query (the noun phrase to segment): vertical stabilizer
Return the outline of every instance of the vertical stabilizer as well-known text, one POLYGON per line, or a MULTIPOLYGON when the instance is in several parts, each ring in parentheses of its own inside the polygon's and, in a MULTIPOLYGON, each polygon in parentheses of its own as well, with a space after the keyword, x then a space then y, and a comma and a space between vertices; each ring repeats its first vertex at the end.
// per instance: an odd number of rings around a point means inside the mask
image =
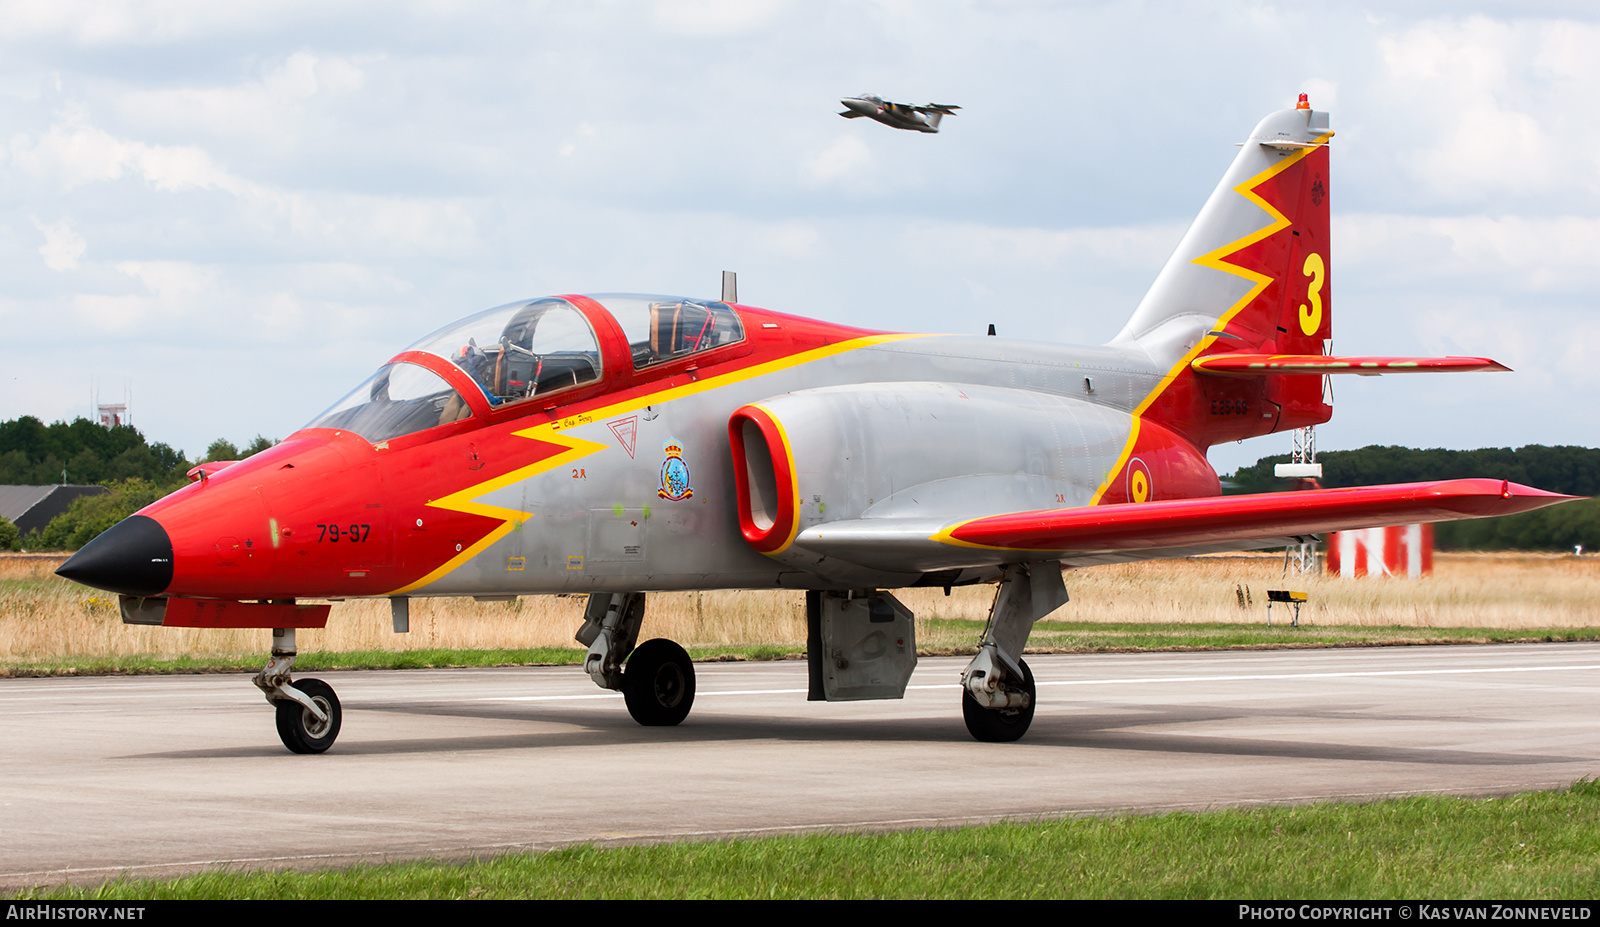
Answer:
POLYGON ((1209 332, 1223 327, 1242 341, 1231 349, 1261 350, 1274 341, 1278 353, 1321 353, 1321 339, 1328 337, 1328 140, 1331 136, 1327 113, 1297 108, 1273 113, 1259 123, 1114 343, 1136 341, 1164 366, 1176 364, 1209 332), (1282 310, 1291 295, 1302 298, 1320 261, 1320 318, 1308 305, 1303 325, 1283 326, 1282 310))
POLYGON ((1266 377, 1251 396, 1229 397, 1230 407, 1253 410, 1227 423, 1214 420, 1209 387, 1181 388, 1178 381, 1193 381, 1187 364, 1200 355, 1219 353, 1322 354, 1331 335, 1328 141, 1332 136, 1326 113, 1311 110, 1302 94, 1300 108, 1273 113, 1262 120, 1241 145, 1241 150, 1122 331, 1111 343, 1141 347, 1157 365, 1171 373, 1147 403, 1149 413, 1202 445, 1326 421, 1332 410, 1323 404, 1320 377, 1266 377))

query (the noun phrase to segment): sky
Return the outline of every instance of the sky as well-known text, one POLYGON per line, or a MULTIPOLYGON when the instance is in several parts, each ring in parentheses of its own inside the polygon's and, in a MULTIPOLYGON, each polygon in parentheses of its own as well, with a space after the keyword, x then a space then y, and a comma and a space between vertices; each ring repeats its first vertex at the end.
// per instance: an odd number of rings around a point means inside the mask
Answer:
MULTIPOLYGON (((1498 358, 1516 373, 1338 379, 1333 421, 1316 430, 1321 451, 1377 444, 1464 448, 1542 444, 1600 445, 1600 54, 1600 9, 1589 3, 1111 3, 1010 0, 657 0, 653 2, 0 2, 0 418, 70 419, 131 392, 134 425, 196 457, 214 439, 282 438, 314 418, 405 345, 458 317, 542 294, 623 291, 716 297, 722 270, 738 271, 741 302, 879 329, 979 333, 1098 345, 1119 330, 1256 122, 1304 92, 1331 117, 1333 246, 1329 274, 1336 352, 1358 354, 1465 354, 1498 358), (838 117, 840 97, 866 92, 903 102, 960 104, 934 136, 838 117)), ((1286 434, 1211 449, 1219 472, 1291 448, 1286 434)))

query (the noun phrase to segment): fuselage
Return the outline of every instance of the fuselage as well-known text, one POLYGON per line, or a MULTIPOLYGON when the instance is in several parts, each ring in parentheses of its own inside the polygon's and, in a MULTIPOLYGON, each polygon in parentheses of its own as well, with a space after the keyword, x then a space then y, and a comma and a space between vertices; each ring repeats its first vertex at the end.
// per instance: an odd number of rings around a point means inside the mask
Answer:
POLYGON ((939 129, 936 121, 909 106, 886 101, 871 95, 865 95, 861 97, 841 99, 841 103, 850 111, 895 128, 935 134, 939 129))
MULTIPOLYGON (((787 416, 799 471, 791 532, 838 519, 904 516, 921 506, 945 516, 961 513, 966 499, 974 514, 1216 494, 1217 483, 1200 447, 1149 422, 1136 430, 1134 413, 1165 377, 1136 346, 1070 346, 979 336, 885 334, 737 306, 738 340, 635 370, 639 350, 598 298, 562 297, 593 327, 599 345, 595 379, 514 402, 490 406, 481 394, 447 421, 377 441, 322 419, 271 449, 208 473, 142 511, 171 538, 171 581, 162 589, 120 590, 149 595, 266 599, 387 595, 475 595, 839 585, 839 579, 786 562, 742 529, 729 419, 742 407, 763 402, 787 416), (799 433, 809 418, 828 433, 824 442, 799 433), (1119 475, 1137 432, 1144 451, 1119 475)), ((467 396, 474 387, 464 361, 412 349, 395 358, 435 370, 467 396)))

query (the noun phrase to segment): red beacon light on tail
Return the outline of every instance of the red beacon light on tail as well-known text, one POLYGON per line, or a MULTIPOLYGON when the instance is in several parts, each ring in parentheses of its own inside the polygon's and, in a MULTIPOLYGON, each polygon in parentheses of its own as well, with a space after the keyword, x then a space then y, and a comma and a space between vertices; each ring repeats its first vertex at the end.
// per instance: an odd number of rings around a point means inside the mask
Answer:
POLYGON ((1304 93, 1299 94, 1295 109, 1300 110, 1307 110, 1311 109, 1308 98, 1308 94, 1304 93))

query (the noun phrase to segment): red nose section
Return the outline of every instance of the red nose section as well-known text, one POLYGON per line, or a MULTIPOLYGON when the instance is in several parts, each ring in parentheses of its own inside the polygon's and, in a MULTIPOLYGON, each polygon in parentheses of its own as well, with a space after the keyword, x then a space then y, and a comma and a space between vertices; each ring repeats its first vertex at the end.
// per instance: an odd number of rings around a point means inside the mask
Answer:
POLYGON ((209 475, 143 510, 142 515, 159 524, 169 538, 172 551, 168 595, 234 599, 377 595, 402 585, 394 560, 391 521, 373 447, 357 435, 298 437, 209 475))

